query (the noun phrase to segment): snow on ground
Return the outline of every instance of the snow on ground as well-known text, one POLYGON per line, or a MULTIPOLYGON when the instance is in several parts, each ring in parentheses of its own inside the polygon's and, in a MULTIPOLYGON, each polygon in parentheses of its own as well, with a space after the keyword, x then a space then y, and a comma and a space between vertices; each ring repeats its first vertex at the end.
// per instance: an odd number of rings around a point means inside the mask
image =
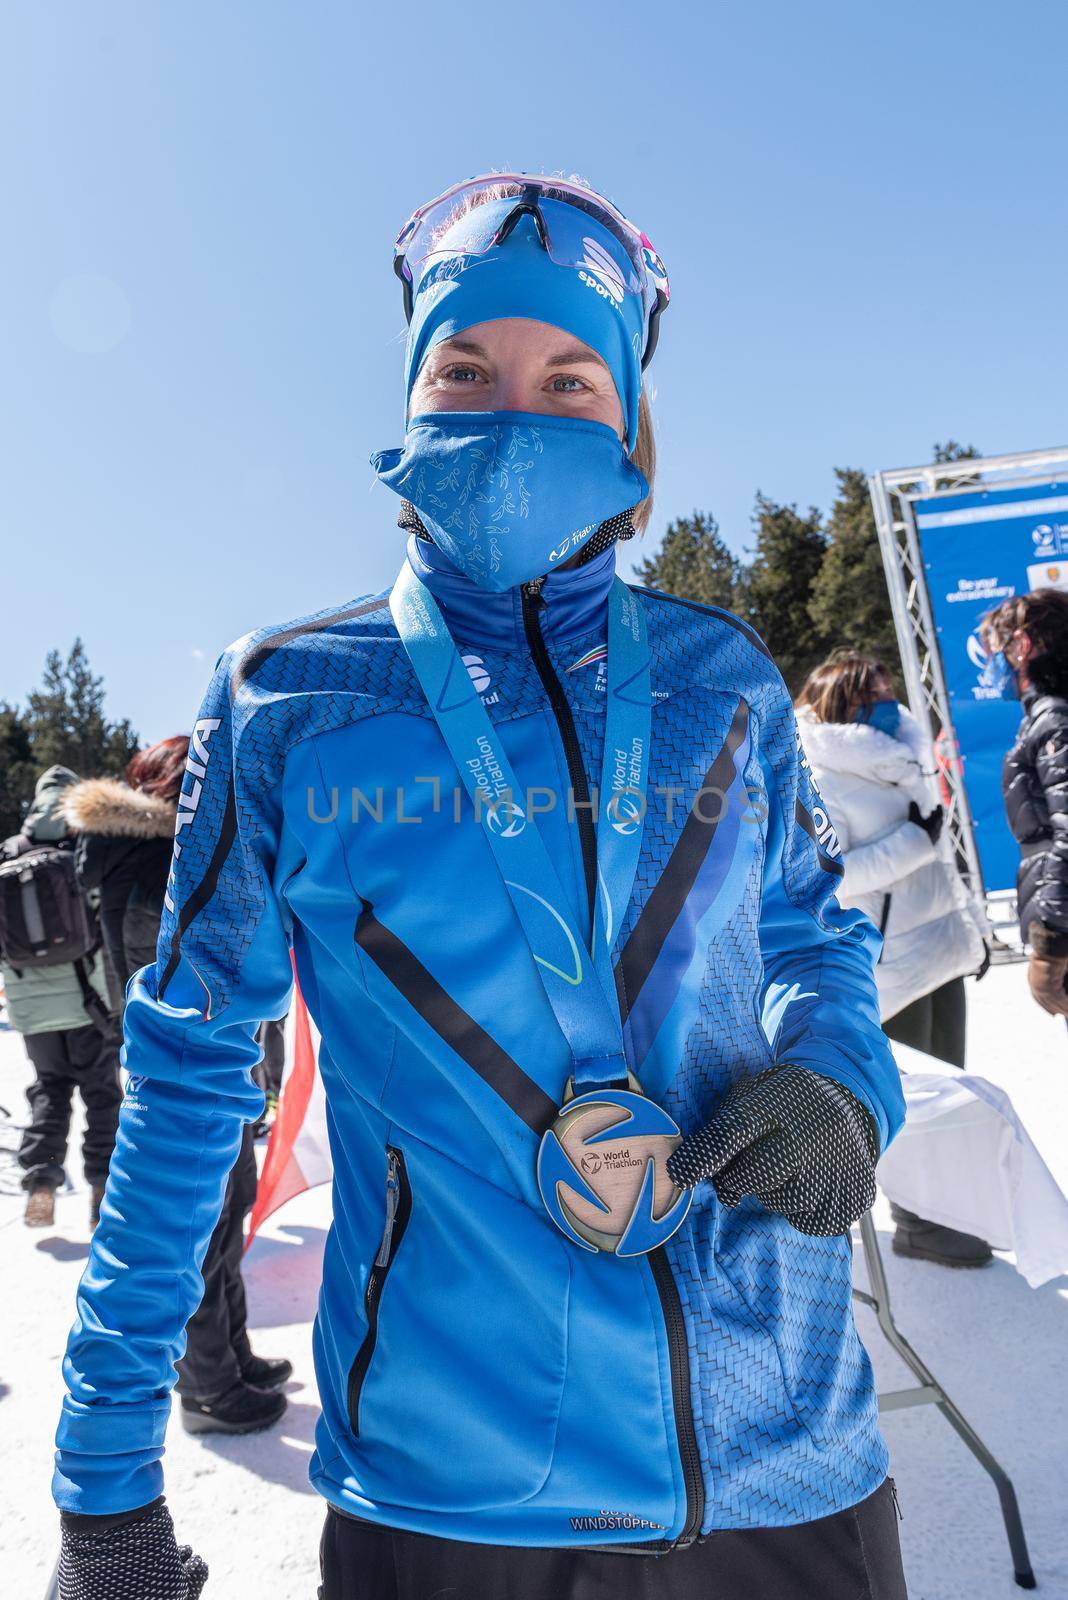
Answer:
MULTIPOLYGON (((317 1407, 309 1338, 329 1210, 329 1191, 322 1189, 296 1199, 267 1225, 245 1262, 255 1348, 269 1355, 288 1355, 296 1364, 285 1420, 269 1433, 239 1439, 189 1438, 174 1419, 167 1450, 168 1493, 181 1537, 193 1541, 212 1567, 206 1596, 256 1596, 258 1600, 313 1600, 321 1506, 305 1480, 317 1407)), ((1061 1494, 1068 1479, 1068 1278, 1031 1291, 1004 1257, 982 1272, 956 1273, 891 1255, 885 1203, 876 1212, 898 1323, 1014 1479, 1042 1594, 1068 1600, 1068 1523, 1061 1494)), ((7 1287, 0 1322, 0 1503, 6 1507, 0 1539, 5 1592, 27 1600, 43 1598, 58 1539, 49 1494, 51 1440, 61 1395, 60 1364, 77 1280, 87 1252, 87 1196, 81 1184, 59 1198, 56 1227, 32 1232, 21 1225, 22 1197, 11 1194, 10 1129, 0 1141, 0 1253, 7 1287)), ((1005 1600, 1017 1594, 993 1485, 933 1407, 890 1413, 884 1421, 904 1515, 901 1529, 912 1600, 1005 1600)), ((1068 1041, 1063 1024, 1040 1013, 1030 1000, 1022 967, 994 969, 980 984, 970 984, 970 1068, 1008 1088, 1051 1169, 1068 1190, 1068 1041)), ((21 1121, 28 1072, 19 1038, 0 1032, 0 1105, 21 1121)), ((883 1390, 908 1386, 912 1378, 886 1345, 870 1313, 861 1308, 857 1316, 883 1390)))

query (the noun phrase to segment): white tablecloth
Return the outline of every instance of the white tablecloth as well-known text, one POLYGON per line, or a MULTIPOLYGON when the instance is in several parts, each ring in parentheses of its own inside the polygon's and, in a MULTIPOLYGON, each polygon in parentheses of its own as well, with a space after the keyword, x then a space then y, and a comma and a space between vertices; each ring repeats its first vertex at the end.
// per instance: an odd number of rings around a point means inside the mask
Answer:
POLYGON ((1032 1288, 1068 1272, 1068 1199, 1040 1155, 1007 1094, 982 1076, 945 1069, 930 1056, 894 1043, 893 1052, 901 1070, 907 1106, 907 1124, 879 1163, 879 1184, 889 1199, 924 1218, 982 1237, 995 1249, 1014 1252, 1018 1269, 1032 1288))

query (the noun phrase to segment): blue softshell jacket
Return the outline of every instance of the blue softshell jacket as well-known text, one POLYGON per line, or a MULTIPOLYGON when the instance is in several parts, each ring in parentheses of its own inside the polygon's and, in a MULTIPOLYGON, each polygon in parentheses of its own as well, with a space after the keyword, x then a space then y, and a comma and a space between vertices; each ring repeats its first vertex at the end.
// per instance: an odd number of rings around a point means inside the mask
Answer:
MULTIPOLYGON (((313 1343, 322 1410, 310 1472, 318 1491, 343 1512, 393 1527, 500 1545, 669 1547, 711 1530, 802 1523, 856 1504, 879 1485, 887 1469, 869 1363, 853 1326, 849 1237, 808 1238, 752 1200, 727 1210, 703 1183, 682 1230, 651 1256, 624 1260, 575 1249, 546 1216, 535 1183, 536 1148, 563 1097, 571 1062, 505 887, 394 627, 382 595, 244 638, 221 659, 194 732, 157 962, 131 979, 125 1016, 126 1097, 103 1211, 82 1283, 66 1361, 55 1490, 61 1508, 98 1514, 143 1505, 160 1493, 170 1386, 242 1122, 258 1116, 256 1025, 286 1010, 294 966, 318 1029, 334 1169, 333 1213, 313 1343)), ((638 589, 647 620, 654 697, 649 808, 632 900, 613 952, 630 1069, 687 1132, 714 1114, 732 1080, 786 1061, 840 1080, 872 1111, 884 1149, 904 1117, 899 1077, 878 1021, 872 925, 836 903, 839 846, 799 749, 789 693, 758 637, 731 615, 638 589)), ((599 773, 605 716, 607 596, 615 553, 498 596, 477 590, 416 536, 407 555, 439 602, 523 788, 538 794, 539 824, 587 929, 596 858, 590 775, 599 773)))

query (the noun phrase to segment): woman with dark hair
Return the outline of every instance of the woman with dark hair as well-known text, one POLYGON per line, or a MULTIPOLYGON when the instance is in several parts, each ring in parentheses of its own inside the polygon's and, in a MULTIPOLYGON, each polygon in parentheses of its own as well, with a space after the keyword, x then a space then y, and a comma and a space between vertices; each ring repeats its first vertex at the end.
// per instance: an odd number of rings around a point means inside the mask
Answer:
MULTIPOLYGON (((883 949, 875 972, 886 1035, 962 1069, 965 1061, 966 1015, 964 976, 980 969, 986 951, 980 923, 942 835, 943 812, 935 788, 935 765, 917 722, 895 696, 889 675, 882 663, 844 647, 811 673, 798 698, 797 716, 803 745, 838 835, 844 868, 840 900, 865 912, 883 933, 883 949)), ((987 1242, 933 1223, 895 1206, 894 1251, 952 1266, 981 1266, 993 1259, 987 1242)))
POLYGON ((130 984, 125 1060, 144 1079, 123 1112, 98 1244, 82 1284, 54 1488, 64 1514, 63 1600, 197 1595, 205 1565, 176 1545, 160 1467, 171 1356, 242 1122, 258 1117, 256 1026, 285 1009, 294 963, 315 1024, 334 1171, 333 1210, 313 1345, 322 1410, 309 1476, 329 1505, 321 1550, 324 1600, 632 1597, 902 1600, 905 1584, 872 1372, 852 1319, 850 1225, 872 1203, 875 1161, 903 1120, 901 1084, 877 1016, 871 924, 837 905, 837 850, 799 756, 790 697, 762 642, 734 616, 626 585, 615 573, 616 547, 648 519, 654 456, 643 376, 669 296, 665 269, 647 237, 610 202, 578 181, 500 173, 464 181, 418 210, 398 235, 395 262, 409 319, 403 444, 373 457, 379 481, 398 496, 407 549, 393 589, 253 634, 221 659, 194 733, 158 967, 130 984))
POLYGON ((1068 593, 1047 589, 1013 597, 988 614, 983 625, 983 640, 991 656, 989 674, 1021 699, 1024 716, 1015 743, 1004 760, 1002 783, 1008 823, 1022 851, 1016 890, 1021 938, 1031 946, 1029 981, 1033 997, 1046 1012, 1068 1016, 1068 712, 1068 593))

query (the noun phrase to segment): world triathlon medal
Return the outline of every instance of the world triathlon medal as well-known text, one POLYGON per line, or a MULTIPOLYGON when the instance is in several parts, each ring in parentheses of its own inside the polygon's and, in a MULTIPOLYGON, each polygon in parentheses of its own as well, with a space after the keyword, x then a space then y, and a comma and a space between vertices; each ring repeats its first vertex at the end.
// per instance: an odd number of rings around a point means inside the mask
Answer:
POLYGON ((540 1193, 550 1217, 571 1241, 587 1250, 631 1258, 661 1246, 681 1225, 690 1207, 693 1190, 677 1188, 667 1171, 667 1159, 682 1140, 679 1128, 667 1112, 639 1092, 617 1089, 588 1091, 566 1102, 540 1144, 537 1171, 540 1193))

